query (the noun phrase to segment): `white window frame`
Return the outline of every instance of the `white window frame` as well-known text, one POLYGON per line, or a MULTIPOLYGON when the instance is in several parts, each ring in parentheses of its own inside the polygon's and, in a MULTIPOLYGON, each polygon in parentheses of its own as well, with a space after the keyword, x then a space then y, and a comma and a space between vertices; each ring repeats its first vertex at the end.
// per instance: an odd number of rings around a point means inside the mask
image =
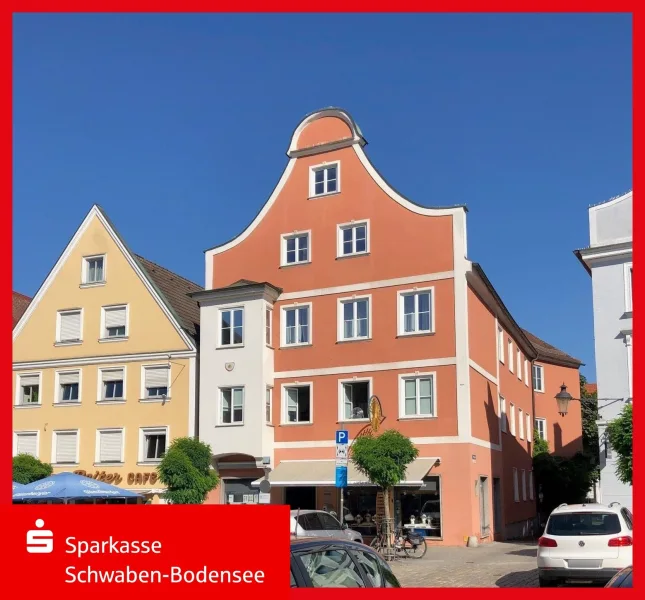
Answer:
POLYGON ((141 365, 140 397, 139 402, 148 402, 152 403, 157 402, 167 402, 171 400, 172 392, 171 388, 172 370, 170 363, 157 363, 153 364, 147 364, 141 365), (168 377, 167 392, 168 392, 165 398, 159 397, 146 397, 146 369, 163 368, 167 369, 168 377))
POLYGON ((534 487, 533 474, 533 470, 530 470, 528 475, 529 491, 529 498, 532 502, 534 499, 534 487))
MULTIPOLYGON (((360 341, 372 339, 372 294, 355 296, 340 298, 337 301, 337 342, 360 341), (366 300, 368 304, 367 309, 368 328, 367 329, 367 337, 360 337, 356 336, 347 338, 344 337, 344 304, 366 300)), ((354 317, 354 332, 357 333, 357 319, 354 317)))
MULTIPOLYGON (((436 372, 414 372, 410 373, 404 373, 398 375, 399 383, 399 414, 398 416, 399 420, 408 420, 431 419, 438 418, 437 380, 436 372), (405 415, 405 381, 412 379, 427 379, 432 378, 432 386, 433 414, 413 415, 405 415)), ((419 386, 417 382, 416 391, 417 395, 416 400, 416 408, 419 409, 419 386)))
POLYGON ((55 383, 54 406, 80 406, 82 402, 83 374, 82 368, 70 368, 72 369, 57 370, 55 373, 55 383), (60 374, 78 373, 78 400, 66 402, 61 400, 61 393, 60 374))
POLYGON ((228 427, 243 426, 245 419, 245 385, 226 385, 218 387, 218 401, 217 424, 218 427, 228 427), (233 401, 233 390, 241 390, 242 394, 242 421, 233 421, 235 407, 233 401), (224 423, 223 418, 223 394, 225 390, 230 390, 231 394, 231 423, 224 423))
POLYGON ((102 343, 110 343, 127 341, 130 332, 129 325, 129 304, 116 304, 114 305, 101 306, 100 327, 100 336, 99 341, 102 343), (118 336, 108 337, 106 326, 106 312, 113 310, 118 310, 120 309, 125 309, 125 334, 122 336, 118 336))
POLYGON ((545 383, 544 378, 545 374, 545 370, 543 365, 535 364, 534 362, 532 372, 533 390, 538 393, 545 393, 545 383), (540 369, 541 373, 540 382, 541 384, 541 388, 537 388, 536 385, 535 369, 540 369))
POLYGON ((498 402, 500 407, 499 412, 501 431, 507 434, 508 428, 508 417, 506 411, 506 401, 504 397, 498 394, 498 402))
POLYGON ((625 341, 627 357, 628 381, 628 385, 629 397, 632 398, 633 396, 633 349, 633 335, 634 334, 630 333, 625 336, 625 341))
POLYGON ((517 375, 518 380, 522 381, 522 355, 520 349, 518 348, 516 353, 517 375))
POLYGON ((370 219, 362 219, 336 225, 337 227, 337 259, 346 258, 366 255, 370 253, 370 219), (345 254, 344 251, 343 232, 348 229, 352 229, 360 226, 364 226, 366 230, 366 238, 365 242, 366 248, 364 251, 355 251, 356 243, 355 234, 353 234, 352 242, 353 250, 351 253, 345 254))
POLYGON ((518 422, 519 438, 520 440, 524 440, 524 413, 522 409, 518 407, 518 422))
POLYGON ((522 469, 521 475, 522 483, 522 499, 523 501, 527 501, 527 487, 526 474, 526 470, 522 469))
POLYGON ((84 308, 77 308, 75 309, 65 309, 57 311, 55 341, 56 345, 77 345, 83 343, 84 329, 84 308), (79 334, 80 338, 77 340, 61 340, 61 317, 65 314, 72 314, 74 313, 80 313, 80 329, 79 334))
POLYGON ((313 424, 314 420, 313 381, 293 381, 295 382, 281 384, 281 416, 280 418, 282 426, 297 426, 313 424), (287 418, 288 412, 288 406, 287 389, 295 387, 309 387, 310 403, 310 421, 305 421, 289 422, 287 418))
POLYGON ((16 384, 14 402, 14 406, 21 409, 26 408, 34 408, 42 406, 42 371, 32 371, 30 372, 24 372, 16 373, 16 384), (22 385, 21 381, 23 377, 28 377, 31 376, 38 376, 39 399, 38 403, 21 404, 22 396, 22 385))
POLYGON ((519 490, 518 469, 515 467, 512 468, 513 480, 513 486, 514 502, 518 502, 520 501, 519 490))
POLYGON ((97 428, 96 432, 95 447, 95 456, 94 465, 97 466, 122 465, 125 461, 125 447, 126 431, 124 427, 108 427, 104 428, 97 428), (110 433, 111 432, 121 432, 121 453, 119 461, 110 461, 102 462, 100 459, 100 436, 102 432, 110 433))
POLYGON ((516 417, 515 404, 511 402, 509 405, 509 412, 510 416, 509 419, 509 431, 511 435, 516 436, 516 417))
POLYGON ((265 304, 264 323, 265 345, 270 348, 272 348, 273 334, 272 322, 273 316, 273 308, 267 304, 266 306, 265 304))
POLYGON ((533 421, 530 414, 526 412, 525 420, 526 418, 526 434, 527 442, 532 443, 532 439, 533 435, 532 433, 533 427, 533 421))
MULTIPOLYGON (((282 305, 280 308, 280 348, 289 348, 303 346, 309 346, 313 344, 313 306, 312 302, 304 302, 302 303, 295 303, 287 305, 282 305), (299 342, 288 344, 286 342, 286 330, 287 326, 286 311, 296 309, 308 307, 308 342, 299 342)), ((298 324, 296 324, 296 328, 298 328, 298 324)))
POLYGON ((222 306, 218 307, 217 320, 217 348, 227 349, 243 347, 246 339, 246 315, 245 306, 238 304, 232 304, 230 305, 222 306), (222 344, 222 332, 223 328, 222 323, 222 312, 231 312, 231 342, 228 344, 222 344), (233 312, 241 309, 242 313, 242 342, 236 343, 233 342, 234 317, 233 312))
POLYGON ((503 364, 505 363, 505 359, 504 338, 504 332, 502 327, 498 326, 498 347, 499 361, 503 364))
POLYGON ((529 386, 529 382, 531 377, 529 360, 525 359, 524 360, 524 382, 527 387, 529 386))
POLYGON ((126 402, 127 396, 127 365, 111 365, 113 366, 99 367, 97 377, 97 404, 121 404, 126 402), (123 399, 103 399, 103 372, 115 371, 119 371, 119 370, 123 372, 123 399))
MULTIPOLYGON (((404 337, 422 335, 429 335, 435 333, 435 289, 433 285, 429 287, 416 288, 401 290, 397 291, 397 307, 398 337, 404 337), (426 294, 427 292, 430 296, 430 300, 429 304, 430 310, 430 330, 415 331, 409 332, 405 332, 404 314, 404 298, 409 295, 420 294, 426 294)), ((414 314, 418 315, 418 311, 414 314)))
POLYGON ((330 161, 310 166, 309 171, 309 198, 318 198, 338 194, 341 190, 341 165, 340 161, 330 161), (336 167, 336 190, 329 192, 327 189, 327 179, 325 176, 325 191, 320 194, 316 194, 315 189, 315 172, 320 170, 332 168, 332 167, 336 167))
POLYGON ((508 363, 509 371, 514 374, 514 365, 513 346, 513 342, 511 338, 508 338, 507 347, 508 345, 509 365, 508 363))
POLYGON ((310 264, 312 261, 312 230, 300 230, 289 233, 280 234, 280 267, 292 267, 294 266, 310 264), (287 263, 287 241, 290 239, 307 236, 307 260, 299 260, 298 255, 299 251, 296 247, 296 260, 291 263, 287 263))
POLYGON ((267 385, 265 395, 265 425, 272 425, 273 421, 273 386, 267 385), (269 417, 267 420, 267 407, 269 410, 269 417))
POLYGON ((146 434, 154 434, 165 433, 166 437, 166 453, 170 445, 170 427, 166 425, 164 426, 144 426, 139 428, 138 451, 138 465, 151 465, 160 463, 162 459, 145 459, 144 454, 145 438, 146 434))
POLYGON ((351 378, 338 379, 338 419, 339 423, 352 423, 369 422, 369 412, 366 417, 359 419, 346 418, 344 411, 344 384, 361 383, 368 383, 368 412, 369 410, 369 401, 373 394, 373 377, 353 377, 351 378))
POLYGON ((624 265, 624 277, 625 299, 625 313, 633 313, 633 274, 632 276, 633 263, 629 262, 624 265))
POLYGON ((52 448, 51 455, 52 463, 51 461, 52 466, 74 466, 78 465, 80 461, 79 457, 80 447, 80 429, 75 429, 71 428, 69 429, 58 429, 52 431, 52 448), (74 463, 56 463, 57 438, 59 433, 76 433, 76 454, 74 463))
POLYGON ((12 454, 14 457, 18 455, 17 453, 18 447, 18 438, 23 435, 26 436, 36 435, 36 458, 40 459, 40 430, 13 430, 13 443, 12 454))
POLYGON ((547 427, 547 420, 544 418, 536 417, 534 420, 534 428, 538 433, 539 434, 541 439, 548 442, 547 427), (542 434, 537 424, 539 422, 540 422, 544 423, 543 430, 542 434))
POLYGON ((81 274, 81 287, 85 288, 88 287, 97 287, 105 285, 107 280, 107 255, 105 254, 99 254, 84 256, 82 257, 81 274), (103 281, 89 282, 89 261, 99 259, 100 257, 103 261, 103 281))

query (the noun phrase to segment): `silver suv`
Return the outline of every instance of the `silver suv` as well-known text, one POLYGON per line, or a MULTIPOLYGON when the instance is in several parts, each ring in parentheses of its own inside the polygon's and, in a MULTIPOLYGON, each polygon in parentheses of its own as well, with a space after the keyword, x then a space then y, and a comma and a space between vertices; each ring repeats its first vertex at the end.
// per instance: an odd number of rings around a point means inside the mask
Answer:
POLYGON ((344 540, 348 540, 363 543, 362 535, 358 532, 348 528, 347 524, 342 525, 336 518, 326 511, 316 510, 292 510, 290 514, 290 531, 292 536, 301 537, 317 537, 334 538, 344 540))

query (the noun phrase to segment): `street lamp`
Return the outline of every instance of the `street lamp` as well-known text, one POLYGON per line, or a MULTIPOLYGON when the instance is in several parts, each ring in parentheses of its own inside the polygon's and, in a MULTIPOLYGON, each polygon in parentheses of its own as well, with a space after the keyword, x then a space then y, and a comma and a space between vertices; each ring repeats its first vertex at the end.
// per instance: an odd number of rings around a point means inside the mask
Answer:
POLYGON ((558 406, 558 411, 560 416, 564 417, 568 412, 568 406, 571 400, 575 400, 567 390, 567 386, 563 383, 561 386, 560 392, 555 396, 558 406))

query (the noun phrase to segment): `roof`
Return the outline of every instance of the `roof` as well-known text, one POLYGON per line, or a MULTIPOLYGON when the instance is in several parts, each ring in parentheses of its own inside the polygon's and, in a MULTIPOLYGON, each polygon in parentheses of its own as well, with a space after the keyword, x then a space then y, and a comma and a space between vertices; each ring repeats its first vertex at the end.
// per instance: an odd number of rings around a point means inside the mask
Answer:
POLYGON ((622 507, 619 503, 613 503, 609 506, 598 503, 586 503, 584 504, 572 504, 570 505, 566 504, 559 506, 553 510, 552 514, 556 513, 558 514, 578 512, 597 512, 601 511, 603 512, 618 513, 622 507))
POLYGON ((585 389, 588 394, 592 394, 597 393, 597 384, 595 383, 586 383, 585 385, 585 389))
POLYGON ((290 543, 292 550, 303 550, 314 547, 323 547, 331 545, 336 546, 340 546, 358 549, 364 552, 375 552, 373 549, 366 545, 348 540, 350 539, 317 537, 291 537, 290 543))
POLYGON ((12 317, 13 321, 12 325, 14 328, 26 310, 31 301, 31 298, 25 295, 15 291, 12 291, 12 317))
POLYGON ((139 255, 133 255, 151 281, 157 288, 163 298, 176 315, 181 326, 194 338, 198 333, 200 317, 199 304, 188 295, 194 292, 203 291, 202 287, 191 281, 139 255))
POLYGON ((571 356, 548 343, 526 330, 522 330, 537 352, 537 361, 569 367, 578 368, 585 363, 576 358, 571 356))

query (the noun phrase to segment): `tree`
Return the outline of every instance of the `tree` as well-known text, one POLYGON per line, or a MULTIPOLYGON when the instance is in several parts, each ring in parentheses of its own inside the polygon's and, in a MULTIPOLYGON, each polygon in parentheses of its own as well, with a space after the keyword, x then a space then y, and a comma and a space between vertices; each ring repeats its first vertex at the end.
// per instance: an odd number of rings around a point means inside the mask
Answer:
POLYGON ((618 456, 616 474, 621 482, 627 484, 632 485, 632 430, 633 426, 632 419, 632 404, 626 404, 620 415, 608 424, 606 432, 610 446, 615 451, 618 456))
POLYGON ((597 465, 599 461, 599 443, 597 422, 598 418, 597 392, 589 393, 587 387, 587 382, 585 377, 581 373, 580 378, 580 391, 582 418, 582 427, 583 451, 592 457, 594 465, 597 465))
POLYGON ((28 484, 50 476, 53 472, 53 468, 50 464, 41 462, 40 460, 28 454, 19 454, 13 458, 13 481, 22 484, 28 484))
POLYGON ((174 439, 157 468, 160 481, 168 487, 163 496, 172 504, 203 504, 208 493, 214 489, 219 484, 219 477, 216 471, 211 468, 212 453, 210 446, 194 438, 186 437, 174 439))
POLYGON ((533 446, 533 457, 546 453, 547 455, 549 452, 549 446, 547 441, 541 437, 537 429, 534 429, 533 434, 534 443, 533 446))
POLYGON ((409 439, 396 430, 388 430, 377 436, 367 434, 356 438, 351 447, 351 460, 359 471, 368 477, 370 482, 377 486, 383 491, 386 529, 386 539, 387 547, 391 547, 390 532, 390 518, 389 501, 392 488, 405 479, 406 472, 408 465, 414 461, 418 455, 418 450, 409 439))

